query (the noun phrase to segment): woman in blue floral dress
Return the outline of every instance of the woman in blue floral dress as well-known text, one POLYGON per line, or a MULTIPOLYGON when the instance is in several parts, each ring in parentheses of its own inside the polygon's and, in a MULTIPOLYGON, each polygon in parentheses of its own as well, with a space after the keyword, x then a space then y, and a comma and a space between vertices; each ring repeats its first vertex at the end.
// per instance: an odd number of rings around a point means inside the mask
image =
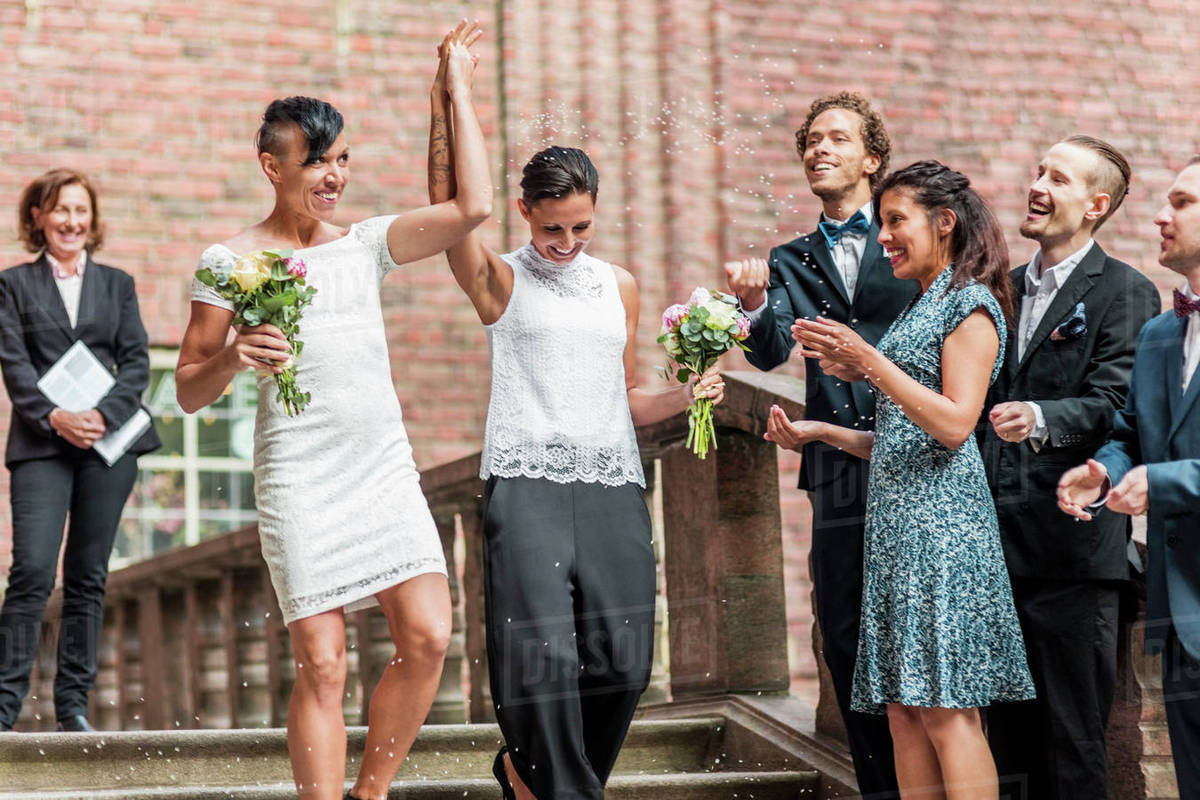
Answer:
POLYGON ((798 321, 792 330, 806 357, 819 358, 823 370, 847 380, 869 380, 877 398, 876 431, 864 432, 813 421, 790 422, 779 408, 772 409, 766 437, 789 449, 816 438, 870 460, 864 574, 863 613, 852 699, 855 710, 889 714, 902 797, 997 798, 997 776, 977 710, 994 702, 1030 699, 1034 691, 1001 547, 995 509, 973 433, 989 387, 1003 363, 1007 324, 1013 305, 1005 242, 992 214, 963 175, 933 161, 919 162, 886 177, 876 195, 881 235, 896 277, 917 280, 923 288, 874 348, 847 326, 822 319, 798 321))

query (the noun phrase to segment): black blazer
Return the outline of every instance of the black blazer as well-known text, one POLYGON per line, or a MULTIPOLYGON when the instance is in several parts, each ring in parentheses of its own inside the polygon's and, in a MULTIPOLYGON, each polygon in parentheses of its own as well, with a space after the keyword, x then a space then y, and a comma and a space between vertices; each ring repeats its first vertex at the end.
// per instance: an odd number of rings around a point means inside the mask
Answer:
MULTIPOLYGON (((853 298, 849 296, 823 236, 816 231, 770 250, 770 282, 765 310, 752 326, 746 345, 752 350, 746 357, 754 366, 767 371, 786 361, 794 343, 790 329, 795 319, 823 316, 849 325, 874 345, 919 289, 917 282, 895 279, 889 262, 877 240, 879 228, 873 223, 869 231, 853 298)), ((848 383, 822 373, 815 359, 806 359, 806 418, 867 430, 874 429, 874 396, 865 382, 848 383)), ((841 477, 851 456, 818 441, 804 445, 799 481, 800 488, 811 491, 841 477)))
MULTIPOLYGON (((80 453, 78 449, 56 434, 46 418, 54 406, 36 387, 38 379, 77 340, 83 341, 103 364, 112 370, 117 382, 96 407, 110 432, 132 417, 150 380, 147 336, 139 314, 133 278, 121 270, 96 263, 89 258, 83 275, 77 325, 72 328, 49 264, 43 254, 38 260, 0 271, 0 367, 12 405, 5 460, 9 467, 21 461, 80 453)), ((138 455, 155 449, 161 444, 152 425, 129 449, 138 455)))
MULTIPOLYGON (((1161 302, 1154 284, 1128 265, 1108 256, 1097 243, 1077 266, 1046 311, 1021 360, 1017 361, 1016 330, 1010 330, 1005 366, 989 394, 979 428, 981 449, 998 512, 1002 539, 1009 571, 1015 576, 1054 579, 1127 579, 1126 549, 1129 517, 1102 513, 1089 522, 1076 522, 1057 508, 1056 487, 1063 472, 1087 460, 1107 440, 1115 414, 1124 404, 1140 329, 1160 311, 1161 302), (1050 436, 1036 454, 1029 442, 1009 443, 998 439, 986 416, 995 403, 1011 400, 1037 401, 1043 412, 1050 436), (1076 338, 1052 338, 1052 332, 1068 319, 1082 301, 1087 328, 1076 338)), ((1025 292, 1026 264, 1012 272, 1018 311, 1025 292)))

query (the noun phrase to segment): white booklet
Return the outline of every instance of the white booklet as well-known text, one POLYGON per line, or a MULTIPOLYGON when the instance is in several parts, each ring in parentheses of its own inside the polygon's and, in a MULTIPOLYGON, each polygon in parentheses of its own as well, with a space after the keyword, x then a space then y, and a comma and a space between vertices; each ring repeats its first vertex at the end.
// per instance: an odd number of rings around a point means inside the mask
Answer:
MULTIPOLYGON (((37 388, 56 406, 75 413, 93 409, 109 391, 117 380, 82 341, 76 341, 51 367, 38 381, 37 388)), ((151 424, 151 417, 140 407, 127 422, 119 428, 109 432, 92 447, 111 467, 151 424)))

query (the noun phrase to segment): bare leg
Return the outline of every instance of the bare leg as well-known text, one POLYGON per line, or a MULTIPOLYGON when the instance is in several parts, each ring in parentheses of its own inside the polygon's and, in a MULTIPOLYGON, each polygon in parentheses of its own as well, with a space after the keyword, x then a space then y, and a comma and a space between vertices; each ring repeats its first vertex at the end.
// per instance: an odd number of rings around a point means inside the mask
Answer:
POLYGON ((920 712, 925 730, 937 753, 948 800, 996 800, 999 794, 997 773, 992 755, 983 731, 978 709, 921 708, 920 712))
POLYGON ((516 800, 538 800, 522 780, 513 765, 510 756, 506 750, 503 757, 504 765, 507 778, 514 791, 516 800))
POLYGON ((916 798, 923 800, 942 800, 946 797, 937 753, 928 737, 921 716, 922 709, 891 703, 887 708, 890 731, 892 736, 896 771, 901 797, 905 800, 916 798))
POLYGON ((385 615, 396 651, 374 690, 370 701, 367 740, 361 770, 351 794, 362 800, 385 800, 391 781, 407 754, 431 708, 440 680, 444 658, 451 635, 451 604, 447 578, 439 574, 425 574, 376 594, 385 615))
POLYGON ((296 679, 289 703, 287 727, 288 749, 299 797, 305 800, 342 800, 344 788, 346 752, 346 735, 342 705, 347 666, 346 660, 344 617, 340 609, 293 621, 288 627, 296 665, 296 679))

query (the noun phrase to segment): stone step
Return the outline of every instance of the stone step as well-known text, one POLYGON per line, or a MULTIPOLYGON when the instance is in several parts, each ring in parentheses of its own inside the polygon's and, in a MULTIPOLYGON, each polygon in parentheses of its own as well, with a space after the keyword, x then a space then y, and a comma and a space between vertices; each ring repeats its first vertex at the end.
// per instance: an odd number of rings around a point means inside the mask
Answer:
MULTIPOLYGON (((51 791, 81 787, 126 791, 140 787, 243 787, 267 784, 291 784, 291 772, 284 729, 242 729, 234 730, 188 730, 92 733, 0 733, 0 799, 51 791)), ((701 772, 722 768, 724 722, 720 717, 691 719, 634 721, 613 774, 644 776, 701 772)), ((421 781, 490 779, 492 761, 501 741, 497 725, 425 725, 396 778, 419 785, 421 781)), ((365 727, 349 729, 347 775, 355 776, 365 741, 365 727)))
MULTIPOLYGON (((613 775, 604 794, 608 800, 795 800, 819 798, 819 775, 810 771, 783 772, 709 772, 662 775, 613 775)), ((296 800, 296 789, 289 783, 211 787, 182 786, 92 790, 41 790, 36 795, 37 800, 296 800)), ((449 778, 442 780, 406 780, 394 782, 388 800, 497 800, 501 794, 495 780, 480 778, 449 778)), ((29 800, 30 794, 0 790, 0 800, 29 800)))

